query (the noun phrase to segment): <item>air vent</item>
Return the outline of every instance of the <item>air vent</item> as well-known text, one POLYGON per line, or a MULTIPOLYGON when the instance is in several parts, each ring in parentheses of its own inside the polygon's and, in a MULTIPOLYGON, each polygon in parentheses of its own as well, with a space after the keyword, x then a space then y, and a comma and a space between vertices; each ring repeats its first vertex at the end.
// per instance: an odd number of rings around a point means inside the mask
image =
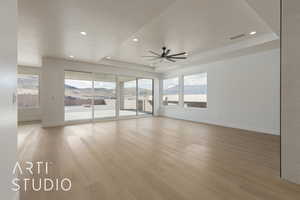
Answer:
POLYGON ((230 37, 230 40, 233 40, 241 38, 247 36, 244 34, 240 34, 232 37, 230 37))

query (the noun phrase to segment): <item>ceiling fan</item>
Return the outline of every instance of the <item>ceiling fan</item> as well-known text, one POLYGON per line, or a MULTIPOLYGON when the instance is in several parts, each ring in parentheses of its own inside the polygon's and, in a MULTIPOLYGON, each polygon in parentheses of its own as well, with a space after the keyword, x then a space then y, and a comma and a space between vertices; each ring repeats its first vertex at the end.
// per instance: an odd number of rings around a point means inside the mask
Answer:
POLYGON ((160 60, 160 62, 164 61, 165 60, 172 62, 176 62, 177 59, 186 59, 187 57, 187 53, 185 52, 178 53, 174 54, 170 54, 171 50, 166 48, 165 46, 163 47, 162 48, 162 52, 161 54, 150 50, 149 53, 153 54, 150 56, 142 56, 144 57, 151 58, 151 60, 160 60))

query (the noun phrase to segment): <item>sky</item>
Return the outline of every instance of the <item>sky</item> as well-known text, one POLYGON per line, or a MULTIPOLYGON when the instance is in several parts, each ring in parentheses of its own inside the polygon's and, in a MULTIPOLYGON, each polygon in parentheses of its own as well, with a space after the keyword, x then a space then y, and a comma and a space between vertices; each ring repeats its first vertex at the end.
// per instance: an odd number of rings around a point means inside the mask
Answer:
MULTIPOLYGON (((184 76, 184 85, 206 85, 207 83, 207 73, 199 73, 201 74, 189 75, 184 76)), ((178 77, 174 77, 176 78, 165 79, 163 84, 165 89, 171 88, 179 85, 179 81, 178 77)))
POLYGON ((192 75, 184 76, 184 84, 187 85, 206 85, 207 83, 207 73, 200 73, 202 74, 198 74, 192 75))

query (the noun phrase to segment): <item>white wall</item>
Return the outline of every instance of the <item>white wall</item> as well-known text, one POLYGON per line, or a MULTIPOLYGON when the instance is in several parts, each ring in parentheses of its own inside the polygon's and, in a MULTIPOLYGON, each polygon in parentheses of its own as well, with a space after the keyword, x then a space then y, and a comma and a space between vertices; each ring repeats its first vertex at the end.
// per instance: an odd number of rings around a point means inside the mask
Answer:
POLYGON ((279 49, 275 49, 250 55, 198 66, 193 66, 165 74, 165 76, 170 76, 195 73, 200 72, 208 72, 208 109, 194 108, 185 108, 178 106, 168 107, 170 106, 160 106, 160 114, 166 116, 175 118, 220 125, 225 126, 279 135, 280 123, 280 53, 279 49))
POLYGON ((1 26, 0 39, 0 95, 1 93, 0 102, 0 152, 0 189, 1 199, 10 200, 14 198, 14 193, 11 189, 11 182, 14 177, 12 173, 14 164, 17 160, 17 111, 14 94, 16 93, 16 81, 17 39, 17 4, 16 0, 0 0, 0 22, 1 26))
POLYGON ((282 84, 282 130, 281 134, 282 142, 282 160, 281 158, 282 166, 282 177, 292 182, 300 184, 300 155, 299 157, 300 149, 300 60, 299 56, 300 46, 300 41, 299 37, 300 33, 300 22, 299 18, 300 14, 300 0, 283 0, 282 3, 282 74, 281 78, 282 84))
POLYGON ((64 123, 64 70, 69 70, 89 72, 96 72, 113 74, 118 75, 125 75, 148 78, 154 78, 154 85, 156 93, 154 95, 154 114, 157 114, 159 106, 159 79, 160 77, 158 73, 144 71, 132 70, 126 68, 92 64, 80 62, 71 61, 56 59, 46 58, 48 59, 43 59, 41 78, 40 85, 41 83, 41 97, 42 119, 42 125, 45 127, 63 125, 64 123))

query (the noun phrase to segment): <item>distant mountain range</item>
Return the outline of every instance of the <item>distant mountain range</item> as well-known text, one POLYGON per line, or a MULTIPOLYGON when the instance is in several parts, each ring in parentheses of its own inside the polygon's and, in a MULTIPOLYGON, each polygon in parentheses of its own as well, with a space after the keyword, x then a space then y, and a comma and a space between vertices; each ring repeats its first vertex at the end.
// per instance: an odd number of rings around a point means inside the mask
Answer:
MULTIPOLYGON (((87 97, 91 95, 93 90, 90 88, 76 88, 76 87, 65 84, 65 94, 68 96, 73 96, 77 97, 82 96, 80 97, 85 96, 87 97)), ((18 78, 18 81, 19 89, 24 89, 27 91, 37 89, 39 86, 37 81, 33 79, 26 79, 18 78)), ((206 94, 207 92, 207 86, 205 85, 193 85, 191 86, 185 86, 185 94, 206 94)), ((99 88, 95 88, 94 90, 96 94, 96 96, 101 97, 114 97, 115 95, 115 91, 111 89, 99 88)), ((125 88, 123 93, 127 96, 135 96, 136 94, 136 89, 134 88, 125 88)), ((164 93, 169 95, 173 94, 177 94, 178 90, 178 87, 174 87, 168 88, 168 89, 164 91, 164 93)), ((152 91, 147 89, 140 89, 139 92, 142 95, 151 95, 152 91)))
MULTIPOLYGON (((184 89, 184 93, 187 94, 206 94, 207 92, 207 86, 205 85, 188 85, 190 86, 185 86, 184 89)), ((170 95, 175 94, 179 93, 178 92, 178 87, 174 86, 174 87, 169 88, 166 90, 164 90, 164 94, 170 95)))
MULTIPOLYGON (((18 91, 21 93, 32 94, 30 93, 35 94, 37 90, 39 87, 39 82, 35 79, 30 79, 26 78, 26 79, 22 78, 18 78, 18 91)), ((93 89, 89 88, 79 88, 65 84, 65 95, 67 96, 71 96, 79 98, 86 97, 90 97, 93 91, 93 89)), ((109 97, 115 97, 115 90, 111 89, 99 88, 95 88, 94 91, 96 95, 96 98, 109 97)), ((135 96, 136 94, 136 89, 134 88, 125 88, 123 92, 127 96, 135 96)), ((152 95, 152 91, 151 90, 143 89, 139 89, 139 93, 142 95, 152 95)))
MULTIPOLYGON (((65 84, 65 94, 66 96, 81 97, 90 97, 93 91, 93 89, 91 88, 76 88, 76 87, 65 84)), ((99 88, 94 88, 95 96, 96 98, 109 97, 115 97, 115 90, 111 89, 99 88)), ((136 89, 134 88, 124 88, 124 92, 123 90, 124 95, 129 96, 135 96, 136 94, 136 89)), ((147 89, 139 89, 139 94, 142 95, 152 95, 152 91, 147 89)))
MULTIPOLYGON (((67 96, 90 96, 93 90, 90 88, 76 88, 76 87, 65 84, 65 92, 67 96)), ((19 89, 25 89, 28 93, 28 90, 30 94, 30 90, 36 90, 39 86, 37 81, 33 79, 28 79, 18 78, 18 81, 19 89)), ((185 86, 184 93, 187 94, 206 94, 207 92, 207 86, 205 85, 188 85, 190 86, 185 86)), ((95 90, 96 96, 101 97, 114 97, 115 95, 115 91, 111 89, 99 88, 95 88, 95 90)), ((135 96, 136 90, 135 88, 126 88, 125 87, 124 92, 126 96, 135 96)), ((163 92, 166 94, 176 94, 178 91, 178 87, 173 87, 169 88, 163 92)), ((151 95, 151 90, 143 89, 139 89, 139 93, 143 95, 151 95)))

